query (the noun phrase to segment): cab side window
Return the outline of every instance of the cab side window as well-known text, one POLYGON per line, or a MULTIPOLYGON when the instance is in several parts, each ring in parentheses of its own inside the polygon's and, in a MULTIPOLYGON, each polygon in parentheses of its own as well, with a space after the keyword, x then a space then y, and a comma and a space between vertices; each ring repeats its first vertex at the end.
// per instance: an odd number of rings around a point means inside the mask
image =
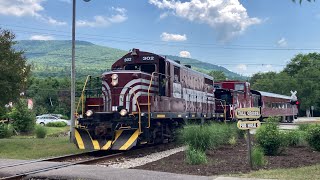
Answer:
POLYGON ((174 67, 174 82, 180 82, 180 68, 175 66, 174 67))

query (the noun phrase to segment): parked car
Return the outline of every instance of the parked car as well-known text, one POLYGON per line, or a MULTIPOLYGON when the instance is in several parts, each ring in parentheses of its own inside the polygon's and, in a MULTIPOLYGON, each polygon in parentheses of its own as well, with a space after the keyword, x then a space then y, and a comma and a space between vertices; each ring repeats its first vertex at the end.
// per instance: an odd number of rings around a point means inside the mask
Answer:
POLYGON ((50 122, 64 122, 68 125, 70 125, 70 121, 63 119, 61 119, 55 116, 51 115, 40 115, 42 116, 37 116, 36 119, 36 123, 41 125, 45 125, 50 122))

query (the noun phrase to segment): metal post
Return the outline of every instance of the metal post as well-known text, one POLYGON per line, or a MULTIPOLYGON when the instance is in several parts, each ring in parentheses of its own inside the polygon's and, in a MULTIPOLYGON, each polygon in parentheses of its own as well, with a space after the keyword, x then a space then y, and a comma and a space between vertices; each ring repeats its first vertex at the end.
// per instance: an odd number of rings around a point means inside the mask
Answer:
POLYGON ((71 116, 70 114, 71 118, 70 133, 71 131, 70 138, 70 142, 72 142, 74 141, 75 133, 75 28, 76 10, 76 0, 73 0, 73 4, 72 19, 72 54, 71 73, 71 116))
POLYGON ((248 159, 250 167, 251 170, 253 167, 251 153, 252 155, 251 139, 250 129, 248 129, 247 132, 247 136, 248 140, 247 138, 248 143, 247 141, 248 145, 248 159))

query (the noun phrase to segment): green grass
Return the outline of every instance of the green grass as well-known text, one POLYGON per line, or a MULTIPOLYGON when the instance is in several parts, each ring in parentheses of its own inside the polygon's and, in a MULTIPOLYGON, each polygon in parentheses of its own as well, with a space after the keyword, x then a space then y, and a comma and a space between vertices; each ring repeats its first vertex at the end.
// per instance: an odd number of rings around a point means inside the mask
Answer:
POLYGON ((296 180, 309 180, 320 179, 320 165, 313 165, 315 166, 310 166, 298 168, 283 169, 267 170, 261 170, 249 173, 250 174, 246 174, 240 175, 240 177, 253 178, 260 178, 277 179, 296 180))
POLYGON ((47 135, 50 136, 62 133, 67 132, 70 130, 70 126, 66 126, 64 127, 46 127, 47 131, 47 135))
POLYGON ((50 137, 45 139, 29 138, 23 138, 19 139, 15 138, 5 139, 0 139, 0 158, 11 159, 36 159, 49 157, 58 156, 69 154, 83 152, 78 150, 75 144, 69 142, 69 137, 50 137))

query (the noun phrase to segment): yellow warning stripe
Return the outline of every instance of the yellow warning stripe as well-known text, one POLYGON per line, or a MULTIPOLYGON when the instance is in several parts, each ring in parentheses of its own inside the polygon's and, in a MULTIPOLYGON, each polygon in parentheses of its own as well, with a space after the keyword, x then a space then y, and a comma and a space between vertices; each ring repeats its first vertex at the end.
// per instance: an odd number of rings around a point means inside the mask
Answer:
POLYGON ((122 133, 124 131, 122 130, 117 130, 115 133, 115 138, 113 142, 113 143, 116 142, 116 141, 122 133))
POLYGON ((95 150, 100 150, 100 146, 97 140, 94 140, 90 137, 95 150))
POLYGON ((119 150, 127 150, 134 142, 138 137, 139 135, 139 130, 136 130, 133 134, 123 146, 122 147, 121 146, 119 150))
POLYGON ((79 149, 85 149, 85 147, 83 141, 79 132, 75 129, 75 136, 79 149))
POLYGON ((108 141, 101 149, 102 150, 106 150, 110 149, 112 141, 108 141))

